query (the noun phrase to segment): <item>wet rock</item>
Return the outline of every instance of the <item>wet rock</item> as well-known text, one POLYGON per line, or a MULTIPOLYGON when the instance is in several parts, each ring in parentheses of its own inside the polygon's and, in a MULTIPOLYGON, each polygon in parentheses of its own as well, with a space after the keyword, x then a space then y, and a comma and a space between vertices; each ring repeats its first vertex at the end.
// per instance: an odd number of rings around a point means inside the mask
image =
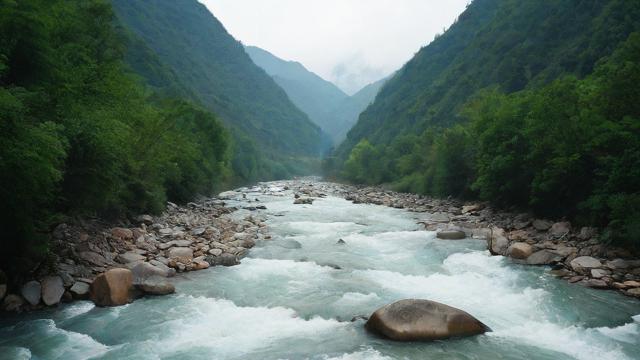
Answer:
POLYGON ((294 200, 294 204, 309 204, 309 205, 313 203, 314 199, 306 197, 301 197, 294 200))
POLYGON ((532 255, 533 251, 532 246, 526 243, 522 242, 518 242, 511 244, 507 250, 507 254, 511 257, 517 259, 525 259, 532 255))
POLYGON ((591 288, 595 288, 602 289, 609 288, 608 284, 603 280, 599 279, 589 279, 584 282, 584 285, 591 288))
POLYGON ((145 279, 156 276, 159 277, 169 277, 169 271, 160 268, 150 263, 144 262, 140 262, 131 269, 133 277, 133 283, 136 284, 141 283, 145 279))
POLYGON ((133 263, 143 261, 147 258, 135 252, 132 251, 121 254, 118 255, 117 259, 120 263, 125 264, 133 263))
POLYGON ((466 234, 462 231, 456 230, 443 230, 445 231, 440 231, 436 234, 437 238, 441 239, 450 240, 457 240, 464 239, 466 238, 466 234))
POLYGON ((529 256, 526 260, 527 264, 532 265, 548 265, 556 263, 561 262, 564 257, 560 255, 549 250, 546 249, 535 252, 529 256))
POLYGON ((111 229, 111 236, 114 238, 124 240, 132 240, 133 238, 133 232, 129 229, 117 227, 118 228, 115 228, 111 229))
POLYGON ((281 241, 280 241, 276 244, 279 246, 288 249, 298 249, 302 248, 302 244, 299 242, 295 240, 290 239, 286 239, 281 241))
POLYGON ((133 274, 129 269, 116 268, 107 271, 97 276, 90 287, 90 299, 98 306, 117 306, 126 304, 130 302, 132 297, 131 290, 133 286, 133 274))
POLYGON ((493 227, 489 236, 490 251, 494 254, 504 255, 507 249, 509 244, 509 240, 507 238, 503 229, 497 227, 493 227))
POLYGON ((171 259, 176 259, 183 262, 188 262, 192 260, 193 258, 193 250, 187 247, 172 247, 168 252, 168 257, 171 259))
POLYGON ((568 222, 558 222, 553 224, 549 230, 549 235, 555 238, 561 238, 567 235, 571 230, 571 224, 568 222))
POLYGON ((145 280, 136 286, 146 294, 153 295, 165 295, 175 293, 175 286, 164 278, 160 277, 150 277, 145 280))
POLYGON ((145 214, 146 215, 141 215, 136 218, 136 220, 138 223, 142 223, 148 226, 152 225, 154 223, 153 221, 153 217, 145 214))
POLYGON ((537 219, 533 221, 532 225, 536 230, 541 231, 546 231, 552 227, 553 223, 549 221, 545 220, 537 219))
POLYGON ((64 284, 62 278, 58 276, 51 276, 43 279, 42 284, 42 300, 46 306, 50 306, 54 305, 60 302, 62 297, 65 292, 64 284))
POLYGON ((239 262, 236 256, 232 254, 225 253, 220 256, 216 257, 209 257, 207 258, 207 262, 209 262, 211 266, 234 266, 239 264, 239 262))
POLYGON ((367 330, 390 339, 400 341, 429 341, 457 337, 470 336, 480 334, 490 330, 487 326, 464 311, 439 303, 427 300, 407 299, 387 305, 375 311, 368 320, 365 326, 367 330))
POLYGON ((84 282, 80 281, 76 281, 71 287, 69 291, 70 291, 73 297, 77 299, 84 299, 88 298, 89 293, 90 289, 90 285, 84 282))
POLYGON ((346 245, 346 243, 343 239, 339 239, 336 243, 338 245, 346 245))
POLYGON ((35 281, 30 281, 23 285, 21 289, 21 293, 23 298, 30 304, 34 306, 40 303, 41 295, 41 286, 40 282, 33 280, 35 281))
POLYGON ((634 288, 626 291, 626 293, 627 295, 635 297, 640 298, 640 288, 634 288))
POLYGON ((569 263, 571 267, 575 272, 583 274, 588 273, 592 269, 601 267, 602 263, 598 259, 588 256, 581 256, 574 259, 569 263))
POLYGON ((24 304, 24 300, 21 296, 14 294, 9 294, 4 298, 3 303, 3 309, 8 312, 14 312, 19 311, 24 304))
POLYGON ((0 284, 0 299, 1 301, 4 297, 6 293, 7 289, 7 285, 5 284, 0 284))

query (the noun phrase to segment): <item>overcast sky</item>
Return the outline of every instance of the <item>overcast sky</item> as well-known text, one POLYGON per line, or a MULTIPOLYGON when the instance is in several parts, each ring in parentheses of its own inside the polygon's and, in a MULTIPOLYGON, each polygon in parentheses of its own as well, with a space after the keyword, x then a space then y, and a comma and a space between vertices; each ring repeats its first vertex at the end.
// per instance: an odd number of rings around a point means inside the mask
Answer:
POLYGON ((204 3, 234 37, 245 44, 258 46, 284 59, 298 61, 314 72, 337 85, 350 94, 367 84, 386 76, 398 69, 422 47, 432 41, 435 35, 451 25, 455 18, 463 11, 469 0, 198 0, 204 3))

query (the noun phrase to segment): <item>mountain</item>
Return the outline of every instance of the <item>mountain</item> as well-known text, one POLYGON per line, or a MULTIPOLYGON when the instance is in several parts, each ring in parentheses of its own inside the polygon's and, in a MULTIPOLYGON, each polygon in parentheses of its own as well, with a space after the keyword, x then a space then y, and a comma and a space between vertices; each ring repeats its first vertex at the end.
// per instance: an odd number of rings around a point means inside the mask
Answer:
POLYGON ((474 0, 447 31, 421 50, 384 85, 374 103, 365 110, 337 153, 343 160, 360 140, 365 139, 374 144, 388 144, 403 134, 419 134, 431 126, 449 126, 462 121, 460 110, 470 97, 483 87, 496 86, 509 93, 545 84, 564 74, 571 73, 581 77, 590 73, 599 59, 608 54, 638 26, 637 2, 619 1, 570 1, 556 0, 541 2, 533 0, 474 0))
POLYGON ((344 139, 346 133, 356 122, 359 114, 371 103, 384 80, 379 81, 367 86, 351 97, 346 94, 335 85, 307 69, 299 62, 282 60, 264 49, 253 46, 246 46, 245 50, 254 63, 266 71, 285 91, 293 103, 306 113, 312 121, 322 128, 330 136, 336 145, 344 139))
POLYGON ((205 6, 194 0, 171 1, 167 0, 113 0, 112 4, 118 19, 132 39, 127 58, 131 67, 151 85, 168 93, 178 92, 190 97, 218 115, 232 131, 235 140, 234 167, 239 176, 247 180, 286 176, 296 172, 295 166, 308 162, 300 160, 318 156, 328 145, 328 140, 319 127, 312 123, 305 114, 290 101, 286 94, 263 70, 256 66, 245 52, 241 43, 235 40, 205 6), (260 165, 250 165, 256 162, 260 165))
POLYGON ((604 243, 640 249, 640 159, 640 92, 637 85, 640 81, 640 2, 621 0, 597 1, 474 0, 447 31, 421 50, 382 87, 375 100, 362 114, 334 155, 326 159, 324 168, 348 181, 371 184, 386 183, 397 190, 486 201, 520 212, 530 212, 539 217, 570 219, 576 226, 597 226, 602 229, 600 239, 604 243))

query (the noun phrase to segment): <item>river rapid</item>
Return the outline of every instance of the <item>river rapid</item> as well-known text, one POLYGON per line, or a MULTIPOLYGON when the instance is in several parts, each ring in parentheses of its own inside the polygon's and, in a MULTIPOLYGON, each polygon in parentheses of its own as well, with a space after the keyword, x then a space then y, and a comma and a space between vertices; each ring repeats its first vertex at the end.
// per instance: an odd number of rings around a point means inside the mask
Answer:
MULTIPOLYGON (((293 205, 293 194, 274 183, 247 193, 247 200, 240 196, 228 203, 241 207, 259 204, 268 208, 251 213, 266 218, 273 239, 258 243, 239 266, 212 268, 175 277, 176 294, 162 297, 149 297, 116 308, 97 308, 90 302, 76 302, 53 309, 0 319, 0 359, 375 359, 590 359, 611 360, 640 359, 640 301, 613 292, 589 289, 554 278, 547 268, 518 265, 503 257, 489 255, 484 241, 471 239, 454 241, 436 240, 434 232, 424 231, 416 222, 425 215, 376 205, 354 204, 338 197, 319 198, 311 205, 293 205), (492 328, 493 332, 470 338, 423 343, 398 343, 375 337, 365 332, 363 319, 352 319, 360 315, 368 316, 380 306, 405 298, 423 298, 445 303, 468 312, 492 328)), ((236 216, 245 216, 249 210, 239 210, 236 216)))

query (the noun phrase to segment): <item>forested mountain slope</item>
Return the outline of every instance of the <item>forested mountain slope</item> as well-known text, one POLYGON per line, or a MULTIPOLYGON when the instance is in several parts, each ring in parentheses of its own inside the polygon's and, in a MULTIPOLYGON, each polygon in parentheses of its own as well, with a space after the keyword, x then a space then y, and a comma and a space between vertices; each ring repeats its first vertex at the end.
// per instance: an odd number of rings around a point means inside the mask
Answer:
POLYGON ((599 1, 574 1, 554 0, 541 2, 534 0, 474 0, 447 31, 417 53, 382 89, 376 101, 364 112, 339 151, 342 157, 346 156, 354 145, 365 138, 374 143, 389 143, 398 136, 404 134, 417 134, 431 126, 448 126, 461 121, 460 112, 462 105, 479 89, 494 85, 508 93, 545 84, 563 74, 571 73, 581 77, 591 72, 597 60, 608 54, 633 31, 638 29, 638 2, 621 0, 599 1))
POLYGON ((279 58, 265 50, 252 46, 248 46, 244 48, 255 64, 263 69, 284 89, 291 100, 331 137, 335 145, 339 144, 357 120, 359 115, 374 99, 378 91, 386 79, 380 80, 368 85, 352 96, 347 95, 335 85, 308 70, 300 63, 293 61, 287 61, 279 58))
POLYGON ((242 178, 253 180, 258 178, 287 176, 298 163, 295 158, 318 156, 329 143, 318 126, 314 125, 303 112, 291 102, 284 91, 261 69, 254 64, 244 50, 242 44, 229 35, 220 22, 201 4, 195 0, 143 0, 137 1, 113 0, 114 9, 121 23, 154 54, 160 63, 150 71, 149 63, 139 62, 146 57, 137 44, 137 54, 129 54, 128 59, 132 67, 152 85, 158 82, 167 84, 167 75, 159 75, 157 71, 164 67, 174 79, 176 84, 204 106, 217 114, 233 130, 235 142, 234 167, 242 178), (256 169, 251 166, 251 162, 262 162, 255 156, 265 156, 272 165, 271 171, 256 169))
POLYGON ((607 229, 602 239, 640 246, 640 184, 637 180, 640 161, 640 94, 640 2, 623 0, 591 1, 475 0, 452 27, 423 49, 383 86, 374 103, 365 110, 334 157, 327 160, 326 167, 348 180, 361 183, 389 183, 397 189, 434 195, 477 198, 524 211, 532 211, 540 216, 567 217, 586 225, 597 225, 607 229))

